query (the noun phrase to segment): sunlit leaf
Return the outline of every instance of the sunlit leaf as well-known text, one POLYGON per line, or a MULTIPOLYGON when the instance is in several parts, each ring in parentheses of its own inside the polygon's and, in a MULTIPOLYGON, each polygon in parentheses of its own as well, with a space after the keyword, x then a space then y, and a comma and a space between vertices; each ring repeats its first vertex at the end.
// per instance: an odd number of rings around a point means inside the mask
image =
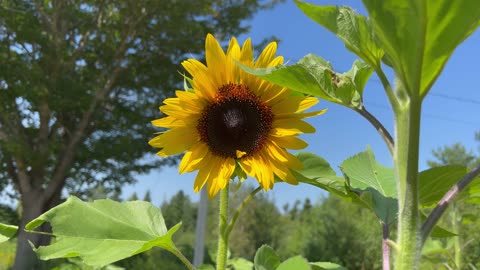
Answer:
POLYGON ((396 0, 363 0, 374 26, 377 39, 384 50, 399 77, 403 82, 410 95, 415 96, 425 96, 442 70, 444 66, 456 47, 472 33, 478 26, 480 22, 480 0, 426 0, 422 1, 414 0, 406 0, 402 1, 396 0))
POLYGON ((18 230, 18 226, 11 225, 0 223, 0 243, 4 242, 8 240, 15 235, 18 230))
POLYGON ((447 165, 445 166, 437 167, 426 170, 419 173, 419 199, 421 207, 431 207, 437 203, 451 187, 461 179, 467 172, 467 168, 463 166, 457 165, 447 165))
POLYGON ((309 264, 312 266, 312 270, 348 270, 348 269, 340 265, 334 263, 328 262, 315 262, 309 264))
POLYGON ((304 258, 300 256, 297 256, 290 258, 281 263, 278 267, 277 270, 311 270, 311 268, 307 260, 304 258))
POLYGON ((263 68, 255 69, 236 63, 245 71, 268 81, 301 93, 318 97, 328 101, 340 104, 348 107, 352 107, 358 106, 365 85, 373 70, 369 65, 358 60, 354 62, 351 69, 344 73, 339 73, 335 72, 329 62, 319 56, 308 54, 295 64, 288 66, 278 66, 270 68, 263 68))
POLYGON ((297 0, 295 0, 296 5, 310 18, 333 33, 345 43, 346 48, 350 50, 372 66, 379 66, 384 53, 382 49, 376 44, 375 35, 373 28, 369 19, 357 13, 349 7, 327 6, 320 6, 307 3, 297 0))
POLYGON ((359 153, 345 160, 340 166, 342 171, 345 175, 350 186, 354 190, 358 192, 365 202, 369 204, 379 219, 386 223, 392 223, 396 217, 398 209, 396 197, 397 197, 396 186, 393 168, 386 167, 376 162, 374 155, 369 146, 367 150, 359 153))
MULTIPOLYGON (((299 160, 303 163, 303 169, 298 171, 292 171, 298 181, 312 185, 318 187, 338 196, 345 198, 350 197, 351 194, 349 192, 346 188, 345 179, 337 176, 335 171, 331 168, 330 164, 324 159, 312 153, 306 152, 301 152, 296 155, 299 160)), ((355 197, 357 196, 353 194, 355 197)))
POLYGON ((254 264, 255 270, 275 270, 280 264, 280 259, 273 249, 270 246, 266 245, 262 245, 257 251, 254 258, 254 264))
POLYGON ((182 224, 178 224, 168 231, 160 210, 148 202, 143 201, 117 202, 109 200, 99 200, 92 202, 83 202, 77 198, 71 196, 67 201, 41 215, 26 225, 27 230, 32 231, 45 222, 50 222, 55 239, 50 246, 42 246, 35 250, 38 256, 44 260, 57 258, 80 257, 86 265, 101 266, 106 265, 156 247, 162 248, 172 252, 176 252, 176 248, 172 241, 172 237, 182 224))

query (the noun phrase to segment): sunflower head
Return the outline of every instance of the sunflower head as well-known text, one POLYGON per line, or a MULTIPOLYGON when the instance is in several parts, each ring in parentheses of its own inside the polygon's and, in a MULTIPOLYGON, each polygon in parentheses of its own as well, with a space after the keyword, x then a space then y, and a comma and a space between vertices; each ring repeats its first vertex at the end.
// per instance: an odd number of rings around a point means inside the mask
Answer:
POLYGON ((316 98, 293 95, 290 90, 262 80, 239 69, 235 61, 249 67, 258 68, 272 67, 283 63, 283 57, 276 55, 276 42, 269 43, 255 62, 251 42, 248 38, 241 47, 235 38, 231 38, 226 54, 215 38, 209 34, 206 39, 206 65, 194 59, 185 60, 182 65, 191 76, 193 92, 176 91, 176 97, 166 99, 160 109, 167 117, 152 121, 152 125, 169 129, 149 141, 150 145, 160 148, 158 155, 163 157, 186 152, 181 161, 179 168, 180 173, 199 170, 193 187, 197 193, 206 183, 209 197, 215 196, 219 190, 224 188, 233 174, 237 166, 247 174, 257 179, 260 185, 266 190, 273 187, 275 175, 293 185, 298 183, 290 170, 301 169, 302 165, 300 161, 286 150, 289 149, 303 149, 308 145, 296 136, 303 133, 313 133, 315 129, 301 119, 321 114, 326 110, 305 113, 304 111, 319 102, 316 98))

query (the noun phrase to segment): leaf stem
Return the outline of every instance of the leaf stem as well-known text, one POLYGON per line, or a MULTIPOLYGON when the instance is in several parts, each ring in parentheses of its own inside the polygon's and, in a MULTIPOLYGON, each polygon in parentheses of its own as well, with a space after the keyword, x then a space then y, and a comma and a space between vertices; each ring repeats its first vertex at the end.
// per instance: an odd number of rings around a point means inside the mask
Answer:
POLYGON ((422 246, 430 233, 432 229, 438 221, 447 208, 449 204, 451 204, 461 191, 465 189, 473 180, 476 176, 480 175, 480 165, 479 165, 465 175, 462 179, 453 186, 447 192, 437 204, 436 206, 427 218, 421 228, 422 246))
POLYGON ((399 111, 399 103, 397 98, 389 81, 382 69, 380 65, 378 65, 375 69, 375 71, 380 80, 382 84, 386 94, 393 109, 395 114, 399 111))
POLYGON ((168 250, 172 253, 178 258, 186 265, 189 270, 196 270, 196 269, 186 257, 176 248, 168 250))
POLYGON ((417 269, 420 255, 420 250, 421 246, 420 233, 419 196, 418 172, 421 108, 421 100, 417 97, 409 97, 405 92, 406 90, 401 85, 398 92, 406 98, 397 109, 395 116, 396 138, 396 143, 394 155, 395 171, 398 188, 398 202, 399 206, 398 225, 398 238, 397 242, 399 247, 395 260, 395 270, 410 270, 417 269))
POLYGON ((262 189, 261 186, 259 186, 248 195, 250 196, 247 196, 237 209, 232 219, 227 228, 225 233, 227 238, 231 232, 241 212, 246 204, 262 189))
POLYGON ((356 107, 352 107, 355 111, 361 115, 366 119, 376 128, 378 132, 385 142, 391 154, 393 155, 395 146, 394 140, 390 133, 377 118, 368 111, 366 109, 363 103, 360 109, 356 107))
POLYGON ((226 187, 220 191, 219 214, 219 231, 217 255, 216 263, 217 265, 217 270, 225 270, 226 268, 227 257, 228 247, 228 235, 226 232, 227 228, 228 214, 228 204, 229 188, 229 184, 227 183, 226 187))
POLYGON ((383 223, 382 226, 383 235, 382 246, 382 254, 383 256, 382 261, 383 261, 383 265, 382 269, 385 270, 390 270, 390 247, 388 242, 389 240, 389 224, 387 223, 383 223))

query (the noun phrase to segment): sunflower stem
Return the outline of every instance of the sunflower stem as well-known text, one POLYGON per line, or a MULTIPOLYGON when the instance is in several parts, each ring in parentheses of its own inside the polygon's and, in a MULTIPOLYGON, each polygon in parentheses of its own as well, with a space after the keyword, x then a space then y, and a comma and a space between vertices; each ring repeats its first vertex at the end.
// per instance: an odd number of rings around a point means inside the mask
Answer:
POLYGON ((216 259, 217 266, 216 270, 225 270, 226 268, 228 245, 227 223, 228 219, 228 204, 229 188, 229 184, 227 183, 226 187, 220 191, 219 215, 219 234, 218 238, 217 261, 216 259))
POLYGON ((400 270, 411 270, 418 269, 418 264, 420 256, 421 246, 419 203, 418 167, 419 153, 420 122, 421 116, 421 100, 417 97, 413 96, 407 97, 402 88, 398 91, 405 97, 399 109, 395 114, 396 140, 394 155, 395 171, 398 188, 398 202, 399 206, 398 225, 398 244, 399 248, 395 261, 395 269, 400 270))

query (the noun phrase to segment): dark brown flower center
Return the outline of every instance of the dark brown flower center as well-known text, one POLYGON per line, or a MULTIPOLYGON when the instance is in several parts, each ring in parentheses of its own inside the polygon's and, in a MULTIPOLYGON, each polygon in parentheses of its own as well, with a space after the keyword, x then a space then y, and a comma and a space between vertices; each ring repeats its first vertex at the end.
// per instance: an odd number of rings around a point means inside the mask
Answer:
POLYGON ((245 85, 227 84, 219 89, 215 101, 206 107, 198 124, 197 129, 200 135, 201 140, 209 146, 210 151, 220 156, 237 158, 238 150, 247 154, 253 153, 262 147, 272 126, 273 118, 273 114, 270 107, 266 104, 258 97, 245 85))

